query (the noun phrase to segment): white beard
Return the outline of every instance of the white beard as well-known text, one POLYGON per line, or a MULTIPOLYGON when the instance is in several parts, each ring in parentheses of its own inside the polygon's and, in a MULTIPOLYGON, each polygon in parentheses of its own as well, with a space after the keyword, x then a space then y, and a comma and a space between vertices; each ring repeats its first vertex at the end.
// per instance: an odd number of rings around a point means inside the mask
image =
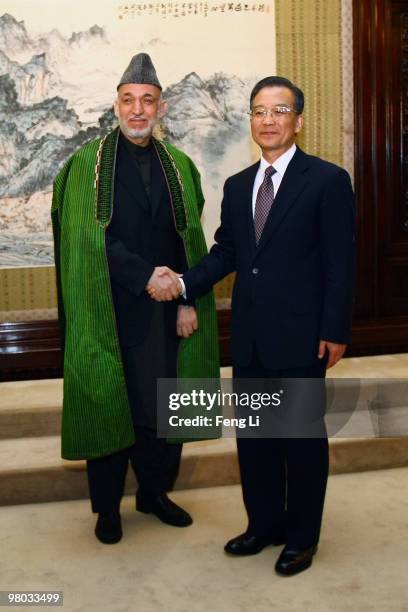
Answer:
POLYGON ((119 119, 120 128, 124 135, 134 139, 143 138, 151 135, 156 124, 157 124, 158 120, 151 120, 146 128, 140 129, 129 128, 125 122, 119 119))

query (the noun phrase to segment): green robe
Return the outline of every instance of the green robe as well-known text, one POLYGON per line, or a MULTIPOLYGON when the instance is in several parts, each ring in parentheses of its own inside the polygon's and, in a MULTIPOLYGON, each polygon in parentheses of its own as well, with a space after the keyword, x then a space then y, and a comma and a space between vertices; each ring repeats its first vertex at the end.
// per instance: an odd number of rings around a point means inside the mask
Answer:
MULTIPOLYGON (((111 454, 132 445, 135 441, 115 318, 105 244, 105 232, 112 218, 115 165, 119 128, 102 139, 94 140, 75 153, 68 161, 55 179, 52 208, 61 338, 64 351, 64 391, 62 429, 62 457, 71 460, 90 459, 111 454)), ((189 267, 198 263, 207 251, 200 220, 204 200, 201 189, 199 173, 189 157, 171 145, 154 139, 154 143, 166 177, 173 209, 176 229, 183 241, 189 267)), ((199 329, 189 338, 181 340, 178 353, 177 371, 180 378, 219 378, 219 365, 217 323, 214 296, 211 292, 196 300, 199 329)))

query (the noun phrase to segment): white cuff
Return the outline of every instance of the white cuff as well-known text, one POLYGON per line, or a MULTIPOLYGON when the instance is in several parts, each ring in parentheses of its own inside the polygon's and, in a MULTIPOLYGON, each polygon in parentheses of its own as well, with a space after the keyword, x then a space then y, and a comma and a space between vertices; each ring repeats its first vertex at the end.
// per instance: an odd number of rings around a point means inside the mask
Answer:
POLYGON ((183 280, 182 276, 179 276, 179 281, 181 285, 182 291, 181 296, 186 300, 187 298, 186 293, 186 289, 185 284, 183 280))

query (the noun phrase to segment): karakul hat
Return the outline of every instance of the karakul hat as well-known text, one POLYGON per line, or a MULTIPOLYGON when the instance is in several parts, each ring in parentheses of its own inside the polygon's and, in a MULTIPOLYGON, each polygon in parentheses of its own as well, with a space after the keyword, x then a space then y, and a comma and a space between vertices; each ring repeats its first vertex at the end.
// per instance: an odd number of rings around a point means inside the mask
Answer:
POLYGON ((158 79, 155 68, 149 55, 145 53, 140 53, 132 57, 129 65, 125 71, 117 87, 118 90, 121 85, 130 83, 141 84, 149 84, 157 86, 161 91, 162 88, 158 79))

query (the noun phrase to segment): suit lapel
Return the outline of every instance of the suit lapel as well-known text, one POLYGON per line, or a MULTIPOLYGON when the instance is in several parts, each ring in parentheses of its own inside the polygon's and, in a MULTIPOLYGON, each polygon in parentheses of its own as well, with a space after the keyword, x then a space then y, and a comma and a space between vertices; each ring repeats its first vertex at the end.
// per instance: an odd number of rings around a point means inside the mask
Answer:
POLYGON ((260 252, 265 245, 271 238, 292 206, 303 191, 308 183, 307 171, 308 166, 307 155, 298 148, 296 152, 289 164, 287 168, 272 206, 261 237, 256 254, 260 252))
POLYGON ((259 168, 260 162, 257 163, 249 167, 245 176, 245 182, 242 191, 242 196, 246 209, 246 216, 248 231, 249 244, 253 252, 255 252, 256 248, 255 229, 254 231, 253 212, 252 205, 254 181, 259 168))

